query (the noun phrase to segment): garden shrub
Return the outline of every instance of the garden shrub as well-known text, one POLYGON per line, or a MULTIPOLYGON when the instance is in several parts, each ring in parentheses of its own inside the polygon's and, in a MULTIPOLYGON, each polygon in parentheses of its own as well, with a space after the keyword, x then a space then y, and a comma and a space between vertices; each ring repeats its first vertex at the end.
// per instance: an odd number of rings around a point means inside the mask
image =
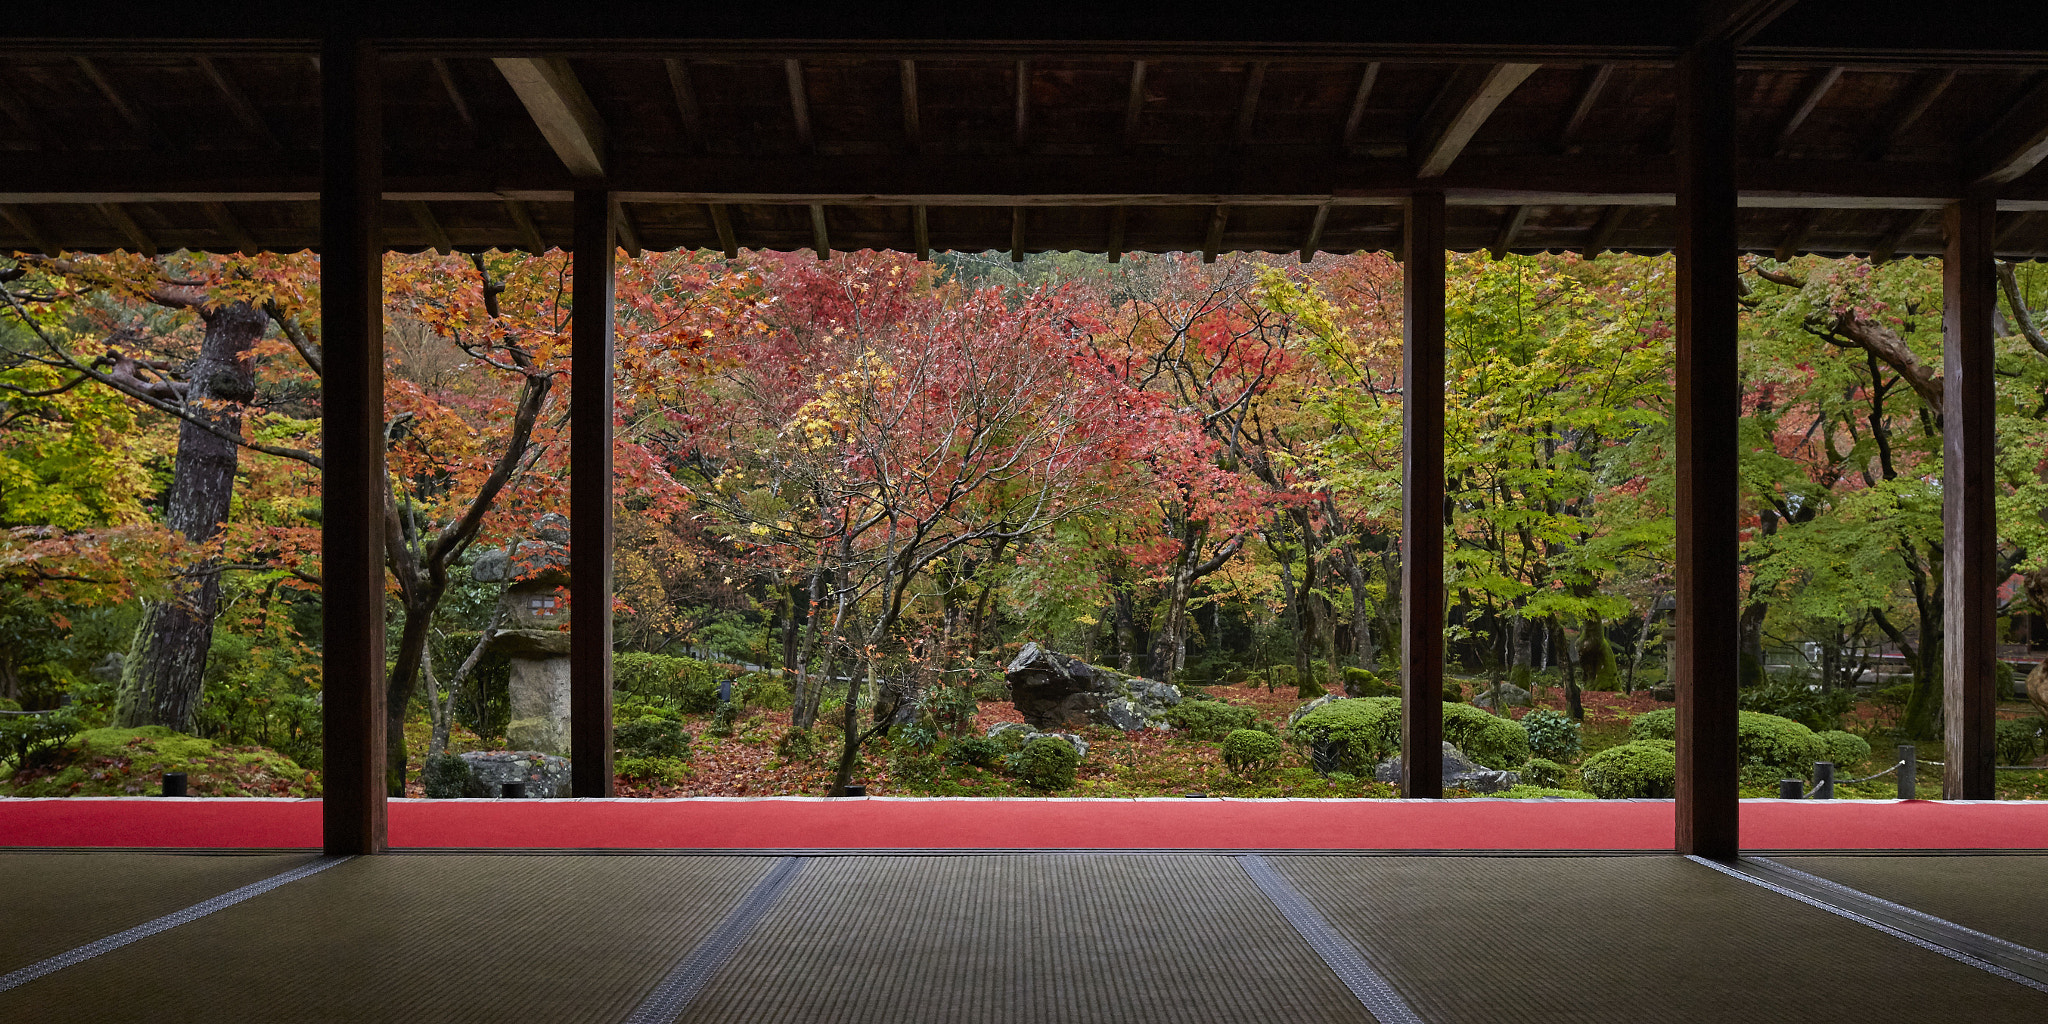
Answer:
POLYGON ((740 707, 736 700, 716 703, 711 721, 704 731, 705 735, 720 738, 731 737, 740 707))
POLYGON ((692 773, 691 765, 683 758, 665 757, 627 757, 616 760, 614 768, 616 775, 635 781, 651 784, 674 785, 686 780, 692 773))
POLYGON ((1012 699, 1007 679, 999 675, 985 675, 977 678, 973 684, 972 693, 976 701, 1004 702, 1012 699))
POLYGON ((1564 714, 1547 707, 1538 707, 1530 711, 1519 720, 1526 733, 1533 756, 1560 761, 1568 761, 1577 758, 1582 749, 1581 723, 1574 721, 1564 714))
POLYGON ((1445 703, 1461 703, 1466 698, 1461 684, 1447 679, 1443 682, 1441 698, 1445 703))
POLYGON ((700 714, 712 712, 718 703, 718 682, 711 666, 697 659, 635 652, 626 652, 613 655, 614 690, 654 703, 665 704, 685 713, 700 714))
POLYGON ((1467 704, 1444 704, 1443 709, 1443 738, 1474 761, 1486 767, 1501 770, 1513 770, 1530 759, 1531 751, 1528 735, 1520 724, 1508 718, 1496 716, 1481 708, 1467 704))
POLYGON ((1609 748, 1587 759, 1581 770, 1582 783, 1588 791, 1604 799, 1671 796, 1675 786, 1676 762, 1672 742, 1659 739, 1640 739, 1609 748))
POLYGON ((1872 752, 1870 744, 1860 736, 1840 730, 1829 730, 1816 734, 1826 748, 1827 754, 1821 759, 1831 762, 1839 769, 1863 765, 1869 760, 1872 752))
POLYGON ((614 748, 616 758, 675 758, 688 760, 690 754, 690 735, 679 721, 656 715, 648 715, 614 727, 614 748))
POLYGON ((1074 747, 1063 740, 1051 737, 1041 737, 1026 744, 1014 757, 1014 772, 1021 781, 1033 788, 1046 791, 1064 790, 1073 786, 1081 755, 1074 747))
POLYGON ((2029 718, 2001 720, 1997 723, 1995 738, 1997 762, 2003 765, 2026 765, 2038 755, 2042 741, 2040 733, 2043 722, 2038 716, 2029 718))
POLYGON ((1165 720, 1176 729, 1183 731, 1192 739, 1211 741, 1223 739, 1234 730, 1246 730, 1258 719, 1256 708, 1228 704, 1217 700, 1184 700, 1166 709, 1165 720))
MULTIPOLYGON (((1788 776, 1810 777, 1813 763, 1828 758, 1828 746, 1806 726, 1780 717, 1752 711, 1741 711, 1738 716, 1737 750, 1739 763, 1768 766, 1788 776)), ((1632 720, 1629 734, 1632 740, 1656 739, 1675 740, 1676 708, 1664 708, 1638 715, 1632 720)))
POLYGON ((1268 667, 1267 674, 1270 689, 1295 687, 1297 683, 1295 666, 1288 664, 1278 664, 1268 667))
POLYGON ((1738 708, 1745 711, 1758 712, 1794 721, 1816 732, 1835 729, 1839 726, 1841 717, 1853 708, 1855 699, 1853 692, 1843 688, 1817 689, 1802 677, 1766 681, 1738 692, 1738 708))
POLYGON ((1519 771, 1524 785, 1547 788, 1557 788, 1562 786, 1568 771, 1565 766, 1555 761, 1537 757, 1529 760, 1519 771))
POLYGON ((975 729, 975 718, 979 709, 970 691, 961 687, 950 685, 939 685, 927 688, 918 695, 916 705, 920 719, 939 736, 957 736, 971 734, 975 729))
POLYGON ((1369 777, 1378 761, 1399 752, 1401 697, 1376 697, 1333 701, 1304 714, 1290 729, 1290 739, 1306 749, 1317 772, 1327 775, 1338 771, 1369 777))
POLYGON ((1555 798, 1572 799, 1598 799, 1595 794, 1582 791, 1522 784, 1490 795, 1498 798, 1521 799, 1555 798))
MULTIPOLYGON (((31 767, 48 762, 66 741, 84 729, 72 708, 64 707, 41 714, 16 714, 0 715, 0 765, 11 763, 19 767, 31 767)), ((20 705, 12 700, 0 700, 0 710, 20 711, 20 705)))
POLYGON ((1000 764, 1005 752, 1003 745, 994 739, 983 737, 967 737, 954 742, 947 751, 950 761, 965 766, 986 769, 993 768, 1000 764))
POLYGON ((887 760, 888 771, 892 782, 905 787, 928 788, 944 778, 945 759, 933 751, 904 747, 893 751, 887 760))
POLYGON ((1369 670, 1358 667, 1344 667, 1343 676, 1346 691, 1353 697, 1398 696, 1398 689, 1369 670))
POLYGON ((829 746, 831 737, 821 730, 798 728, 793 727, 785 731, 775 745, 777 755, 786 762, 806 762, 814 758, 829 746))
POLYGON ((436 799, 462 798, 470 784, 474 775, 468 763, 457 754, 444 753, 427 757, 422 766, 421 777, 425 797, 436 799))
POLYGON ((1228 734, 1223 743, 1222 754, 1226 767, 1241 779, 1252 780, 1262 777, 1278 767, 1283 757, 1284 749, 1277 737, 1265 732, 1247 729, 1238 729, 1228 734))
POLYGON ((792 699, 788 686, 774 674, 762 672, 743 675, 737 679, 732 688, 732 701, 746 706, 773 710, 791 707, 792 699))

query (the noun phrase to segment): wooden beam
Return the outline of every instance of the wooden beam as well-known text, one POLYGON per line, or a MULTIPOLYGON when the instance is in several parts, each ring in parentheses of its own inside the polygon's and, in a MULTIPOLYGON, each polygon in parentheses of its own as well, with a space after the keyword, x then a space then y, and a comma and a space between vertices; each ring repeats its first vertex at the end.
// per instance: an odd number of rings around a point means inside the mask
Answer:
POLYGON ((159 252, 155 242, 120 203, 102 203, 95 205, 103 218, 118 231, 131 247, 130 252, 148 257, 155 257, 159 252))
POLYGON ((1997 352, 1992 326, 1997 310, 1992 237, 1997 206, 1989 196, 1976 196, 1951 205, 1944 211, 1943 308, 1943 574, 1944 634, 1942 643, 1945 741, 1944 800, 1996 800, 1996 695, 1998 554, 1994 363, 1997 352))
POLYGON ((1697 5, 1695 14, 1698 39, 1704 42, 1737 46, 1744 44, 1795 5, 1795 0, 1712 0, 1697 5))
POLYGON ((225 74, 211 57, 202 55, 194 58, 195 63, 220 95, 239 124, 266 148, 275 150, 282 148, 277 138, 244 93, 225 74))
POLYGON ((1127 220, 1127 207, 1119 205, 1112 208, 1106 252, 1109 263, 1119 263, 1123 254, 1125 243, 1125 232, 1127 220))
POLYGON ((673 58, 664 59, 664 64, 686 145, 692 152, 700 152, 704 149, 705 135, 702 124, 702 117, 687 60, 673 58))
POLYGON ((254 254, 263 251, 263 246, 245 229, 229 207, 224 202, 208 202, 202 204, 202 208, 218 232, 241 254, 254 254))
POLYGON ((829 260, 831 249, 824 204, 814 203, 809 205, 813 237, 813 248, 819 260, 829 260))
POLYGON ((1607 250, 1612 238, 1626 217, 1630 208, 1625 206, 1615 205, 1606 208, 1594 226, 1581 253, 1582 257, 1589 260, 1595 259, 1607 250))
POLYGON ((540 233, 536 224, 522 201, 514 199, 504 199, 501 203, 521 236, 527 252, 532 255, 539 255, 548 251, 548 247, 540 233))
POLYGON ((569 173, 577 179, 593 180, 605 177, 608 157, 605 126, 565 58, 494 58, 494 63, 511 86, 548 143, 569 173))
POLYGON ((1133 61, 1124 119, 1124 145, 1129 146, 1135 144, 1137 136, 1137 130, 1143 107, 1145 94, 1144 90, 1147 62, 1143 60, 1133 61))
POLYGON ((27 208, 13 204, 0 205, 0 219, 4 219, 40 254, 53 257, 61 255, 62 247, 53 243, 27 208))
POLYGON ((1774 157, 1782 158, 1788 151, 1791 139, 1812 112, 1839 81, 1846 69, 1838 66, 1829 68, 1812 83, 1781 127, 1776 137, 1773 149, 1774 157))
POLYGON ((321 316, 324 345, 321 410, 323 439, 322 503, 323 735, 323 849, 329 855, 375 854, 386 849, 386 742, 384 496, 387 485, 384 455, 382 242, 377 236, 382 148, 377 54, 366 42, 330 38, 324 42, 322 66, 321 316))
POLYGON ((473 133, 476 128, 475 119, 468 103, 454 79, 452 71, 447 60, 442 58, 432 58, 430 62, 454 111, 465 126, 473 133))
POLYGON ((574 372, 570 380, 570 721, 572 792, 578 798, 607 798, 613 795, 612 695, 613 513, 613 377, 615 258, 614 226, 623 210, 607 190, 577 190, 574 200, 571 331, 574 372))
POLYGON ((1418 150, 1421 154, 1416 176, 1427 179, 1443 176, 1485 122, 1509 94, 1541 66, 1534 64, 1496 64, 1477 74, 1471 85, 1456 102, 1456 109, 1442 125, 1429 128, 1425 140, 1418 150))
POLYGON ((1489 251, 1492 258, 1496 260, 1503 259, 1508 253, 1516 237, 1520 233, 1528 218, 1530 206, 1513 206, 1507 211, 1495 240, 1489 251))
POLYGON ((1249 141, 1267 68, 1267 61, 1253 61, 1248 65, 1245 82, 1241 94, 1234 130, 1235 141, 1241 144, 1249 141))
POLYGON ((1971 146, 1970 164, 1974 182, 1980 187, 1992 187, 2009 183, 2029 173, 2048 158, 2048 75, 2041 75, 2011 103, 2003 117, 1971 146))
POLYGON ((1021 206, 1015 206, 1011 208, 1012 218, 1012 225, 1010 245, 1010 257, 1013 262, 1022 262, 1024 257, 1025 219, 1025 208, 1021 206))
POLYGON ((1230 209, 1228 205, 1218 204, 1213 208, 1206 233, 1202 255, 1204 263, 1214 263, 1222 244, 1222 237, 1229 217, 1230 209))
POLYGON ((1441 192, 1417 192, 1407 200, 1404 222, 1403 301, 1404 320, 1402 428, 1401 625, 1402 750, 1400 796, 1435 800, 1443 796, 1441 743, 1445 596, 1443 573, 1445 518, 1445 248, 1446 206, 1441 192))
POLYGON ((1918 76, 1884 117, 1883 129, 1866 153, 1866 158, 1872 161, 1880 160, 1896 146, 1898 142, 1923 116, 1956 79, 1958 72, 1952 68, 1925 71, 1918 76))
POLYGON ((727 205, 722 203, 710 203, 707 207, 720 247, 726 259, 737 259, 738 248, 727 205))
POLYGON ((1031 62, 1026 59, 1020 59, 1015 62, 1015 112, 1014 145, 1019 150, 1026 148, 1029 131, 1031 62))
POLYGON ((913 249, 916 259, 921 262, 930 260, 930 246, 928 220, 928 207, 921 204, 912 207, 913 249))
POLYGON ((1355 153, 1358 148, 1358 135, 1369 100, 1381 69, 1381 62, 1375 61, 1366 64, 1354 93, 1353 100, 1344 125, 1340 146, 1345 153, 1355 153))
POLYGON ((907 143, 913 152, 922 152, 923 142, 916 61, 906 59, 899 62, 899 73, 903 127, 907 143))
POLYGON ((1310 263, 1319 250, 1323 234, 1331 207, 1327 202, 1315 207, 1308 232, 1299 251, 1300 262, 1304 264, 1310 263))
POLYGON ((143 116, 140 112, 106 76, 103 71, 92 58, 84 56, 74 56, 74 63, 121 118, 151 146, 157 148, 165 148, 168 144, 161 132, 143 116))
POLYGON ((1798 255, 1818 220, 1819 211, 1809 209, 1798 213, 1777 247, 1773 256, 1780 261, 1787 261, 1798 255))
POLYGON ((1679 853, 1731 860, 1740 848, 1736 723, 1740 484, 1737 471, 1740 404, 1737 364, 1735 129, 1735 46, 1722 42, 1697 45, 1680 60, 1679 242, 1676 253, 1676 640, 1674 674, 1677 701, 1676 848, 1679 853))
POLYGON ((1615 68, 1614 64, 1601 64, 1588 68, 1582 80, 1573 107, 1560 131, 1554 148, 1560 153, 1573 152, 1573 144, 1612 76, 1615 68))
POLYGON ((2007 243, 2019 235, 2024 227, 2033 219, 2038 211, 2024 210, 2015 212, 1998 230, 1993 240, 1994 252, 2004 249, 2007 243))
POLYGON ((611 213, 614 223, 618 246, 623 248, 630 258, 639 258, 641 251, 637 230, 622 202, 614 200, 612 204, 611 213))
POLYGON ((451 240, 433 213, 427 202, 415 200, 405 204, 415 224, 426 238, 435 251, 444 256, 452 254, 454 248, 451 240))
POLYGON ((1912 210, 1898 212, 1894 217, 1891 226, 1872 249, 1868 259, 1874 264, 1880 265, 1892 259, 1905 238, 1918 231, 1933 214, 1931 210, 1912 210))
POLYGON ((788 59, 783 62, 790 103, 799 145, 804 152, 814 153, 816 149, 808 98, 807 86, 801 60, 788 59))

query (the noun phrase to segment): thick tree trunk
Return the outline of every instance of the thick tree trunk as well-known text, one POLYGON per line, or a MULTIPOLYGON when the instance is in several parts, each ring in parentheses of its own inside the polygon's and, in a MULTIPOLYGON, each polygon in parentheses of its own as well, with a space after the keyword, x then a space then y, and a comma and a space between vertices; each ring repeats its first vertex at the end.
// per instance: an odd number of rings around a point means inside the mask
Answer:
POLYGON ((387 795, 403 798, 407 771, 407 754, 404 726, 409 704, 417 687, 434 613, 442 593, 436 589, 427 599, 406 609, 397 654, 387 685, 387 795))
MULTIPOLYGON (((116 724, 126 727, 161 725, 182 732, 191 732, 203 690, 203 679, 221 592, 217 560, 206 556, 185 567, 166 601, 146 603, 117 700, 116 724)), ((241 405, 255 396, 253 348, 268 324, 267 314, 241 301, 201 313, 205 326, 199 356, 189 370, 185 402, 188 409, 233 437, 241 433, 241 405)), ((166 509, 166 526, 191 542, 203 545, 215 539, 229 514, 239 459, 239 445, 192 422, 182 423, 166 509)))

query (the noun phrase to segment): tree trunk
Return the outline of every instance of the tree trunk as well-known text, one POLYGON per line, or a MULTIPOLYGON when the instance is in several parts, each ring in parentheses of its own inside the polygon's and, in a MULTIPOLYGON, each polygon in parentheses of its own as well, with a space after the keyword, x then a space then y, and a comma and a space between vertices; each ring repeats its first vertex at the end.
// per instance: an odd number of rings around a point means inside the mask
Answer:
MULTIPOLYGON (((406 608, 402 623, 398 652, 387 683, 387 794, 392 797, 403 797, 407 771, 407 754, 404 727, 408 706, 418 684, 434 612, 440 600, 440 591, 434 590, 429 598, 406 608)), ((422 591, 429 586, 423 582, 422 591)))
MULTIPOLYGON (((221 590, 217 559, 207 554, 184 568, 163 602, 146 602, 117 700, 116 724, 125 727, 158 725, 190 733, 203 691, 203 681, 221 590)), ((204 331, 199 356, 190 368, 184 402, 190 412, 235 437, 241 433, 241 406, 255 396, 253 348, 268 324, 267 314, 241 301, 203 312, 204 331)), ((239 459, 239 445, 186 421, 182 423, 166 510, 166 526, 195 545, 214 541, 229 514, 239 459)))

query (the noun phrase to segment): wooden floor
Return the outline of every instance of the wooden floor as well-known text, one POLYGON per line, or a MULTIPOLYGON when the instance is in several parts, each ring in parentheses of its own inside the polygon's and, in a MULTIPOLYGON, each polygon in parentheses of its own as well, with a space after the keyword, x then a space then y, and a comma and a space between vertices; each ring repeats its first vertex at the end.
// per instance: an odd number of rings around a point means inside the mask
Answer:
POLYGON ((0 928, 0 1021, 273 1022, 1058 1022, 1474 1022, 1807 1021, 2048 1021, 2048 883, 2048 855, 1804 856, 1718 866, 1670 855, 1408 855, 1092 852, 931 855, 648 854, 399 854, 335 861, 304 855, 0 852, 7 925, 0 928), (1845 885, 1876 902, 1827 904, 1768 881, 1798 877, 1824 896, 1845 885), (1918 940, 1892 927, 1874 906, 1916 915, 1918 940), (2002 940, 2004 969, 1958 949, 2002 940), (111 936, 92 956, 63 953, 111 936))

